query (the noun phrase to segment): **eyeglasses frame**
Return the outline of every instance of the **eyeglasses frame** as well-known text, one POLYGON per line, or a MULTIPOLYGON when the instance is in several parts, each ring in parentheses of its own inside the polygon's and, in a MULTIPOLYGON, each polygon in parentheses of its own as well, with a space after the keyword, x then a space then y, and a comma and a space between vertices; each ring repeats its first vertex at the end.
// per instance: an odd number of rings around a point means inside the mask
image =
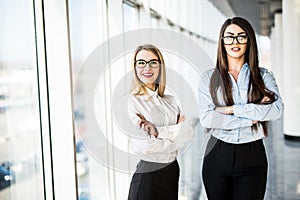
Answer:
POLYGON ((238 44, 246 44, 248 43, 248 37, 247 35, 240 35, 236 36, 224 36, 220 38, 222 39, 224 44, 227 45, 232 45, 234 42, 236 40, 238 44), (243 43, 240 43, 238 39, 237 38, 239 37, 245 37, 247 40, 247 42, 243 43), (225 44, 224 39, 225 38, 233 38, 232 43, 228 44, 225 44))
POLYGON ((160 66, 154 67, 152 67, 150 63, 150 62, 154 61, 158 61, 159 65, 161 64, 159 60, 157 59, 152 59, 148 61, 147 61, 143 59, 138 59, 140 60, 136 60, 134 63, 134 65, 138 68, 142 69, 146 67, 146 66, 148 63, 150 67, 155 69, 159 67, 160 66), (145 67, 139 67, 136 65, 136 61, 137 63, 139 61, 143 61, 147 63, 143 66, 145 67))

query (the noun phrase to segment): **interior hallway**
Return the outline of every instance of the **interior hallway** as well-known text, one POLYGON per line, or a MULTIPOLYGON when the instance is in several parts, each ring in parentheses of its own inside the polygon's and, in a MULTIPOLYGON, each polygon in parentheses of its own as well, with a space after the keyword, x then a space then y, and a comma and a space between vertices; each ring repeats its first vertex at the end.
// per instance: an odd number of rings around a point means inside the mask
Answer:
MULTIPOLYGON (((300 140, 294 140, 286 139, 283 133, 282 119, 280 119, 269 123, 269 135, 264 141, 269 164, 268 171, 267 190, 266 188, 265 200, 300 200, 300 194, 300 140)), ((187 194, 179 197, 180 200, 207 200, 205 193, 203 189, 201 174, 202 164, 203 159, 195 159, 197 155, 203 155, 205 149, 203 145, 209 136, 206 135, 201 127, 197 127, 200 129, 191 147, 185 155, 179 159, 181 167, 181 189, 186 190, 180 192, 187 194), (199 148, 199 146, 203 146, 203 148, 199 148)))
POLYGON ((265 200, 299 200, 300 198, 300 142, 292 140, 285 139, 283 133, 282 120, 279 120, 271 122, 270 127, 269 136, 264 139, 266 147, 269 164, 269 171, 267 190, 265 200))

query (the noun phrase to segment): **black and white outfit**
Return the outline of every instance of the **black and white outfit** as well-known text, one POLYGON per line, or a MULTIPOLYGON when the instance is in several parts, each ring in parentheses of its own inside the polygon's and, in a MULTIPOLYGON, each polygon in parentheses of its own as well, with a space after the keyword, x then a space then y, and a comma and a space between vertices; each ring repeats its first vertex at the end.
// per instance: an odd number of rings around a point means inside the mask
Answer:
POLYGON ((178 153, 178 149, 182 148, 186 143, 192 139, 194 133, 192 128, 185 122, 177 124, 177 117, 180 112, 178 105, 174 97, 170 95, 165 95, 164 97, 160 97, 157 93, 158 92, 147 89, 148 95, 131 95, 129 99, 128 111, 132 122, 137 125, 140 118, 135 114, 137 113, 141 114, 149 121, 155 125, 159 133, 157 137, 151 136, 142 139, 131 137, 132 145, 136 152, 140 154, 141 159, 132 178, 129 191, 128 200, 137 200, 141 199, 146 200, 178 200, 178 194, 179 166, 176 158, 178 153))
MULTIPOLYGON (((234 102, 232 115, 228 115, 215 111, 215 106, 211 97, 209 89, 210 80, 214 69, 209 70, 204 73, 200 79, 198 100, 200 119, 202 126, 210 129, 209 133, 211 136, 206 149, 206 154, 204 158, 202 172, 205 189, 209 200, 262 200, 264 197, 266 186, 268 164, 265 149, 263 142, 264 134, 262 126, 258 123, 257 130, 252 129, 252 120, 264 121, 277 120, 281 115, 283 106, 276 82, 271 72, 263 68, 260 69, 261 75, 265 84, 266 88, 276 94, 277 100, 272 103, 264 105, 258 104, 248 103, 248 87, 250 76, 250 66, 245 62, 240 72, 237 81, 229 73, 232 83, 232 94, 234 102)), ((217 90, 218 99, 223 105, 221 92, 217 90)))

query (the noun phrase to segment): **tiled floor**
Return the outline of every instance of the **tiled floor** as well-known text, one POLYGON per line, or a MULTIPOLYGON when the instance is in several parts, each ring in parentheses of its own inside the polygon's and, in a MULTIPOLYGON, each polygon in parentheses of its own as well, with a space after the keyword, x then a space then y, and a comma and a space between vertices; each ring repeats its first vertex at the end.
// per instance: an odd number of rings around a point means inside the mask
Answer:
MULTIPOLYGON (((269 163, 268 174, 267 188, 264 200, 300 200, 300 141, 294 141, 285 139, 283 134, 282 121, 278 120, 270 123, 269 136, 264 139, 268 159, 269 163)), ((181 170, 180 181, 180 200, 207 200, 202 184, 201 177, 202 159, 196 159, 204 153, 199 151, 205 150, 200 146, 205 147, 202 142, 205 137, 203 130, 199 130, 194 142, 190 149, 186 152, 184 156, 179 158, 181 170)))
POLYGON ((269 172, 267 190, 265 200, 300 200, 300 141, 289 140, 284 138, 282 125, 282 121, 273 121, 270 127, 269 137, 264 140, 266 146, 269 163, 269 172))

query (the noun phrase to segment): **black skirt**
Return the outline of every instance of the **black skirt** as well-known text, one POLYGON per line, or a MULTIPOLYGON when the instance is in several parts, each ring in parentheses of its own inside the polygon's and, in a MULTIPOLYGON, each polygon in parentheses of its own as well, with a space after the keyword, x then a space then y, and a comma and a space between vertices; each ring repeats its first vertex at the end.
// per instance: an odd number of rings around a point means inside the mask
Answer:
POLYGON ((132 178, 129 191, 128 200, 178 200, 178 190, 179 172, 180 174, 179 166, 177 160, 171 163, 157 163, 145 161, 141 160, 137 165, 137 169, 132 178))

